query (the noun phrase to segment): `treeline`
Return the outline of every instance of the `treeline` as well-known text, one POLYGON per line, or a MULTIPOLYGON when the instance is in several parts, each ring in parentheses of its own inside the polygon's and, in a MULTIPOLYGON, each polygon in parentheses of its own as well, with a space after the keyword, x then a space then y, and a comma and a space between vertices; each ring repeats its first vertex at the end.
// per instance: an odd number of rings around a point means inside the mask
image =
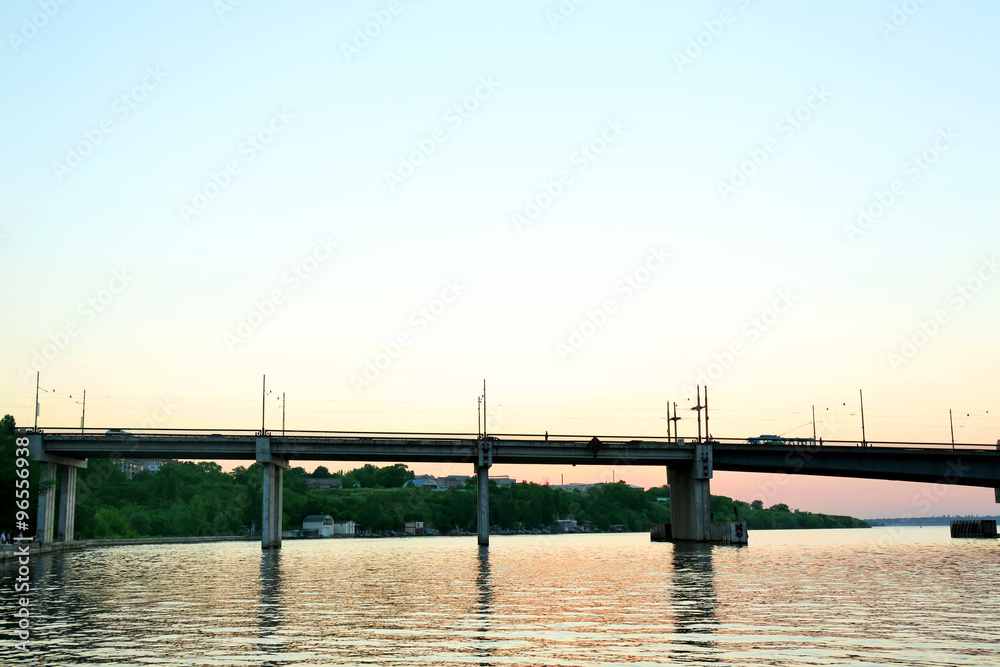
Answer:
MULTIPOLYGON (((76 539, 226 535, 240 535, 260 527, 264 475, 259 463, 226 472, 215 462, 165 464, 158 472, 142 471, 130 479, 112 459, 90 459, 88 467, 77 472, 76 539)), ((442 532, 475 531, 475 477, 459 488, 441 491, 404 485, 415 476, 404 464, 380 467, 368 465, 347 472, 331 473, 321 466, 311 475, 297 466, 284 472, 283 528, 300 528, 304 515, 329 514, 337 521, 354 520, 365 531, 401 531, 407 521, 422 521, 442 532), (307 479, 341 477, 340 489, 308 489, 307 479)), ((646 531, 650 523, 670 521, 670 489, 665 486, 644 491, 619 483, 571 491, 530 483, 490 487, 490 524, 500 530, 551 528, 559 518, 591 522, 596 530, 606 531, 617 525, 628 531, 646 531)), ((765 509, 760 501, 747 503, 713 495, 712 510, 715 521, 748 520, 750 529, 863 527, 868 525, 857 519, 793 511, 783 504, 765 509)), ((0 530, 13 528, 13 514, 4 511, 14 507, 13 470, 14 434, 4 433, 0 435, 0 489, 5 500, 0 508, 0 530)), ((41 476, 41 466, 32 464, 32 500, 39 489, 55 484, 41 476)), ((38 510, 33 501, 30 513, 32 526, 38 510)))

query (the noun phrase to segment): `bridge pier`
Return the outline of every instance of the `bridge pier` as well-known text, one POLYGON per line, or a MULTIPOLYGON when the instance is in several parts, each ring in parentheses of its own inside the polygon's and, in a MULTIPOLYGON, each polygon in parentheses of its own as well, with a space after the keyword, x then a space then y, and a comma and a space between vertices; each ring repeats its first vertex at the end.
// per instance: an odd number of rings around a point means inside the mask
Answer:
POLYGON ((270 437, 265 436, 256 438, 257 461, 263 464, 263 484, 262 549, 280 548, 282 544, 283 480, 283 471, 288 468, 288 460, 271 454, 270 437))
POLYGON ((476 465, 477 485, 477 538, 479 546, 489 546, 489 469, 492 464, 492 449, 490 440, 483 438, 478 441, 478 452, 476 465))
POLYGON ((713 473, 712 462, 712 448, 710 443, 696 443, 694 461, 687 464, 671 465, 668 469, 668 481, 671 494, 671 521, 672 539, 678 541, 705 542, 709 541, 709 527, 711 519, 710 481, 713 473))
POLYGON ((58 525, 58 540, 69 542, 74 541, 75 533, 75 515, 77 468, 70 466, 60 466, 59 514, 58 525))
POLYGON ((40 433, 29 433, 29 452, 32 459, 45 464, 43 479, 52 483, 38 495, 38 505, 36 533, 44 544, 60 541, 73 541, 75 536, 76 474, 77 468, 87 468, 87 460, 55 455, 46 453, 40 433), (57 479, 58 478, 59 497, 58 506, 56 501, 57 479))
POLYGON ((38 511, 36 533, 40 538, 43 544, 51 544, 54 540, 54 532, 56 504, 56 486, 54 482, 57 474, 57 465, 53 463, 46 463, 44 470, 44 480, 51 480, 52 484, 38 495, 38 511))

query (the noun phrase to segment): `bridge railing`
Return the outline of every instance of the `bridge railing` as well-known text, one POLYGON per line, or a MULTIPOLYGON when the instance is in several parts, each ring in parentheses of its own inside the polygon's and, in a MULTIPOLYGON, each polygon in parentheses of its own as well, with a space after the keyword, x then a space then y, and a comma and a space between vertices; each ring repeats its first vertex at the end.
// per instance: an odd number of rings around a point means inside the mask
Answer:
MULTIPOLYGON (((865 448, 896 448, 986 450, 997 451, 998 446, 991 443, 953 443, 909 441, 880 441, 836 440, 771 436, 745 438, 711 438, 717 445, 757 447, 767 446, 808 448, 829 446, 865 448)), ((95 438, 117 437, 123 439, 153 437, 207 438, 211 437, 234 438, 248 438, 261 435, 261 431, 256 429, 164 428, 138 428, 112 429, 93 427, 82 429, 78 427, 46 427, 37 430, 48 436, 95 438)), ((319 439, 326 438, 369 439, 476 440, 480 435, 467 432, 348 431, 338 430, 269 429, 263 433, 274 439, 319 439)), ((490 435, 490 439, 559 444, 589 443, 596 437, 603 445, 619 445, 637 443, 651 443, 689 445, 700 441, 695 437, 682 438, 663 436, 639 436, 576 434, 503 433, 490 435)), ((18 431, 24 433, 34 432, 31 428, 18 431)))

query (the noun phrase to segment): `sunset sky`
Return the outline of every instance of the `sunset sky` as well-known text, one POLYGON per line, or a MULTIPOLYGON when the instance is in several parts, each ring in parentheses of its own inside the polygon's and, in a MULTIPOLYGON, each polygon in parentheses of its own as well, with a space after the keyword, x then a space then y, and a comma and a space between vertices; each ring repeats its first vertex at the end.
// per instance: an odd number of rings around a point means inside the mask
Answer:
MULTIPOLYGON (((0 85, 7 93, 0 157, 0 265, 8 323, 0 334, 0 411, 32 424, 36 370, 41 373, 40 427, 78 426, 85 388, 88 427, 259 428, 262 373, 268 377, 267 426, 280 429, 283 391, 288 429, 475 432, 477 397, 487 379, 493 432, 664 436, 667 401, 681 407, 680 436, 694 436, 693 386, 710 385, 713 436, 812 435, 811 406, 825 439, 860 439, 859 388, 864 390, 867 439, 950 442, 949 408, 958 442, 993 444, 999 439, 1000 189, 996 185, 1000 97, 999 7, 994 3, 846 2, 510 2, 494 3, 183 1, 160 5, 14 1, 1 9, 0 85)), ((998 512, 992 489, 952 488, 925 507, 929 486, 900 483, 717 473, 714 493, 864 517, 998 512)), ((665 484, 663 469, 496 467, 492 473, 554 483, 622 479, 645 486, 665 484)), ((453 466, 416 465, 418 472, 472 472, 453 466)))

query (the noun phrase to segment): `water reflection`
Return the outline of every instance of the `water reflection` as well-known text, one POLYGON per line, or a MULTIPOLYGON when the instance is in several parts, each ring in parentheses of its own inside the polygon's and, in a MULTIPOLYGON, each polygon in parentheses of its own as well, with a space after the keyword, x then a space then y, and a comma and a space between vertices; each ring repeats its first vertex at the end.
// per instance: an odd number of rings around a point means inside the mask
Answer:
POLYGON ((260 564, 260 603, 258 616, 259 638, 266 639, 272 637, 275 631, 280 626, 281 596, 281 551, 276 549, 267 549, 262 552, 260 564))
POLYGON ((674 542, 672 555, 673 567, 671 594, 675 616, 675 631, 679 636, 676 643, 682 646, 672 655, 679 660, 696 659, 703 662, 719 662, 712 654, 717 646, 712 634, 719 624, 716 613, 717 601, 713 563, 713 546, 705 544, 674 542))
POLYGON ((484 660, 478 664, 482 666, 492 665, 490 659, 493 653, 489 643, 489 634, 492 610, 493 594, 490 572, 489 553, 489 548, 485 546, 480 546, 478 554, 478 567, 476 581, 478 592, 478 612, 481 620, 480 633, 478 637, 480 644, 477 656, 484 660))

